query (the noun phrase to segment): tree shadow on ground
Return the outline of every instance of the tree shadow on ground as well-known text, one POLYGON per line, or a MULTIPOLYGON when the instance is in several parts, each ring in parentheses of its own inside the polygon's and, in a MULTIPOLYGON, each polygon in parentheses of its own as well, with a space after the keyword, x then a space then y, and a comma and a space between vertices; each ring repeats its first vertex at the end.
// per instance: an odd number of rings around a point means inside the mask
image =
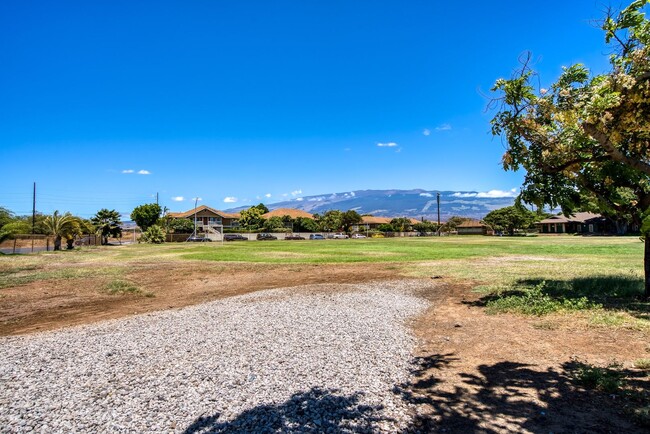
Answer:
POLYGON ((198 418, 185 430, 183 434, 212 433, 304 433, 308 434, 325 433, 362 433, 375 432, 374 428, 378 422, 390 420, 380 416, 381 407, 376 407, 360 404, 361 392, 346 396, 338 394, 336 390, 326 390, 318 388, 313 388, 307 392, 296 393, 283 403, 275 405, 260 405, 242 413, 232 420, 219 422, 219 414, 198 418))
POLYGON ((558 279, 523 279, 515 281, 509 289, 487 295, 476 301, 467 303, 477 306, 484 306, 491 301, 515 295, 523 295, 532 288, 537 287, 541 288, 541 293, 558 300, 575 300, 585 297, 589 302, 599 304, 606 310, 624 311, 640 319, 650 320, 650 301, 644 301, 642 297, 644 292, 644 282, 642 278, 638 277, 619 275, 605 276, 581 277, 566 280, 558 279))
MULTIPOLYGON (((552 369, 540 370, 534 366, 511 362, 501 362, 490 365, 480 365, 476 374, 461 373, 457 374, 462 384, 448 385, 440 376, 440 369, 454 362, 453 354, 420 357, 413 370, 410 382, 396 387, 395 391, 406 401, 416 406, 416 416, 406 433, 428 433, 432 432, 463 433, 540 432, 602 433, 624 432, 629 433, 646 432, 618 412, 620 403, 612 397, 596 391, 575 386, 574 373, 584 365, 577 362, 567 362, 557 370, 552 369), (615 404, 610 406, 609 399, 615 404)), ((621 375, 636 378, 643 374, 622 370, 621 375)))

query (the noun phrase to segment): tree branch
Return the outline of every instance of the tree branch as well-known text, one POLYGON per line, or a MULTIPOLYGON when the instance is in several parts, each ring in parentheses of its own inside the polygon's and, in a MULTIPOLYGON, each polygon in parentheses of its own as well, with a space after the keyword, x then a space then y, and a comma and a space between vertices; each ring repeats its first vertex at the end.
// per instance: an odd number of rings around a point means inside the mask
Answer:
POLYGON ((627 156, 619 150, 616 147, 609 139, 606 134, 598 130, 595 125, 588 123, 584 123, 582 126, 586 133, 599 142, 603 147, 612 160, 622 163, 649 176, 650 174, 650 165, 644 162, 627 156))

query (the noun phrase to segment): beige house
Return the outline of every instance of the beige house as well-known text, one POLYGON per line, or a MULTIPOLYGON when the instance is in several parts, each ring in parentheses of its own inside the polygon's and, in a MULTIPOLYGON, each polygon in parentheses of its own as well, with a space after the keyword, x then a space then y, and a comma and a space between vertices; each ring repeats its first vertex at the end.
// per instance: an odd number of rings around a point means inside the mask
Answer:
POLYGON ((547 234, 576 233, 590 234, 591 233, 610 233, 613 229, 609 221, 601 215, 588 212, 578 212, 573 215, 566 216, 562 214, 553 216, 536 223, 540 233, 547 234))
POLYGON ((494 233, 493 229, 489 226, 483 223, 478 220, 467 220, 457 226, 456 228, 458 235, 493 235, 494 233))
POLYGON ((198 207, 185 212, 173 213, 174 212, 168 214, 170 217, 179 219, 181 218, 191 220, 193 223, 196 217, 197 232, 202 233, 222 233, 221 228, 235 228, 239 227, 238 219, 240 218, 240 213, 226 213, 222 211, 211 208, 205 205, 202 205, 198 207))

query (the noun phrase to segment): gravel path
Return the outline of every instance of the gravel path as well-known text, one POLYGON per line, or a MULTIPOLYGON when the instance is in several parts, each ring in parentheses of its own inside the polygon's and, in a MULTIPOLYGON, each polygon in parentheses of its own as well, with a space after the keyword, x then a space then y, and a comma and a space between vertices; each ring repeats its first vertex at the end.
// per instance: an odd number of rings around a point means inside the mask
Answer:
POLYGON ((155 313, 35 335, 0 339, 0 432, 127 432, 131 433, 280 432, 396 432, 408 422, 408 408, 391 389, 407 379, 411 349, 415 343, 403 323, 424 308, 427 303, 411 294, 419 282, 398 281, 359 285, 270 290, 182 309, 155 313))

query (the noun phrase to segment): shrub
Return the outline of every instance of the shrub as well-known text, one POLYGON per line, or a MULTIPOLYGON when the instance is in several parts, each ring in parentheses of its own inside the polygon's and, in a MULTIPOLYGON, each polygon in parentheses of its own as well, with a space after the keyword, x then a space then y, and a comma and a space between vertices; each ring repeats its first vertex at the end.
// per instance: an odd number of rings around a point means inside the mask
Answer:
POLYGON ((511 294, 488 301, 486 305, 488 313, 506 312, 540 316, 560 311, 573 311, 578 310, 595 309, 603 306, 590 302, 586 297, 572 298, 555 298, 545 292, 546 282, 542 282, 532 288, 516 294, 511 294))
POLYGON ((118 294, 139 293, 140 289, 131 283, 123 280, 113 280, 106 285, 105 289, 109 294, 114 295, 118 294))
POLYGON ((646 359, 638 359, 634 362, 634 366, 639 369, 644 370, 650 370, 650 359, 644 358, 646 359))
POLYGON ((139 240, 141 242, 156 244, 162 244, 165 240, 165 235, 163 229, 157 225, 153 225, 148 228, 142 235, 139 240))
POLYGON ((585 387, 602 391, 609 394, 617 393, 625 386, 624 375, 620 370, 621 366, 617 364, 611 364, 606 367, 599 367, 588 364, 580 363, 573 373, 573 376, 577 382, 585 387))

